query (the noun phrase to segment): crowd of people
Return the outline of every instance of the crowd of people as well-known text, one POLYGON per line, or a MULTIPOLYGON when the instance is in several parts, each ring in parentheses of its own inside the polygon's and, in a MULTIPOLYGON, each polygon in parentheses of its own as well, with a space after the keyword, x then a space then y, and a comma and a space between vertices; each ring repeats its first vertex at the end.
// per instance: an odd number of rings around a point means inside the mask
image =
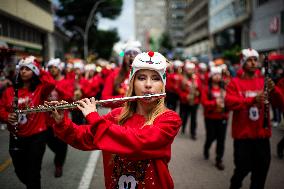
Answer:
MULTIPOLYGON (((243 179, 251 172, 251 189, 259 189, 264 188, 271 158, 270 139, 272 132, 271 126, 279 126, 284 108, 284 86, 283 67, 277 67, 273 78, 265 77, 262 67, 259 53, 253 49, 242 49, 239 70, 232 70, 231 65, 212 61, 206 63, 200 62, 194 57, 184 60, 168 60, 161 54, 157 52, 142 52, 138 42, 132 42, 125 45, 123 59, 120 64, 109 64, 105 61, 99 60, 95 63, 86 64, 81 60, 65 63, 58 58, 52 59, 42 66, 35 57, 31 56, 23 58, 18 63, 14 80, 7 80, 1 83, 0 121, 7 124, 10 133, 9 152, 11 156, 17 177, 29 188, 41 188, 41 166, 46 144, 54 153, 55 177, 61 177, 69 145, 82 150, 102 150, 106 189, 133 187, 131 188, 173 188, 174 186, 168 167, 171 156, 171 144, 177 134, 185 135, 189 126, 189 136, 192 141, 198 140, 198 132, 197 111, 202 106, 206 135, 203 148, 204 159, 209 159, 212 143, 216 140, 215 166, 219 170, 225 170, 223 160, 229 115, 232 111, 232 132, 234 152, 234 162, 235 168, 231 179, 230 189, 241 188, 243 179), (105 104, 111 109, 108 114, 101 116, 97 113, 97 100, 165 93, 167 98, 147 98, 135 101, 105 104), (17 114, 15 110, 41 105, 55 106, 63 102, 67 103, 76 101, 78 109, 61 111, 55 109, 52 113, 40 112, 28 114, 17 114), (273 120, 264 128, 265 106, 268 99, 273 111, 273 120)), ((278 158, 283 158, 284 137, 276 146, 278 158)))

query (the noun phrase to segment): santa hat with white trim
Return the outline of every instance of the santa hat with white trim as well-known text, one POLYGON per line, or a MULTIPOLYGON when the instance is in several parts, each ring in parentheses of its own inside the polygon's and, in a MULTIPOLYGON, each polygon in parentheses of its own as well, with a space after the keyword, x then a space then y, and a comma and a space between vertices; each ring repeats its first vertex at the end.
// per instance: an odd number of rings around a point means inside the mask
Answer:
POLYGON ((142 69, 147 69, 156 71, 160 76, 164 84, 166 84, 166 75, 167 61, 165 57, 161 54, 157 52, 154 52, 150 51, 148 52, 144 52, 137 55, 134 60, 132 64, 132 66, 130 74, 130 80, 132 79, 136 72, 142 69))
POLYGON ((51 59, 50 59, 47 65, 47 67, 53 66, 57 67, 60 71, 62 71, 64 67, 64 63, 62 62, 61 62, 60 58, 53 58, 51 59))
POLYGON ((251 48, 247 49, 243 49, 241 53, 241 60, 240 62, 242 66, 243 66, 245 62, 246 62, 248 58, 253 57, 257 57, 255 58, 259 59, 259 53, 254 49, 251 48))
POLYGON ((40 71, 39 66, 40 64, 34 56, 29 56, 24 58, 23 58, 20 60, 18 66, 20 70, 21 67, 25 67, 23 66, 27 67, 32 70, 34 74, 38 76, 40 75, 40 71))
POLYGON ((222 67, 218 66, 213 66, 210 68, 209 77, 211 77, 216 74, 222 74, 222 67))

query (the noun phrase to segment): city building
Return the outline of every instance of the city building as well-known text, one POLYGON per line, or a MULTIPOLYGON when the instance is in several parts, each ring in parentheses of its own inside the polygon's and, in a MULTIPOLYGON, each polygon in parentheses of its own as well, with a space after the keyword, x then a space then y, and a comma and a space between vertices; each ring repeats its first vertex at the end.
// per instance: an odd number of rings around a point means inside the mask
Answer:
POLYGON ((166 0, 167 14, 167 25, 166 30, 168 33, 173 46, 174 47, 181 47, 183 46, 185 34, 184 33, 185 21, 184 23, 185 11, 188 4, 187 0, 166 0))
POLYGON ((223 53, 225 50, 229 50, 235 48, 245 48, 250 47, 249 40, 249 28, 251 12, 251 0, 209 0, 208 4, 209 12, 209 31, 211 52, 213 53, 213 56, 217 54, 223 53))
POLYGON ((200 56, 198 57, 206 56, 208 57, 210 53, 209 43, 208 18, 208 0, 192 0, 188 5, 186 9, 185 24, 185 35, 184 44, 185 48, 184 53, 187 56, 200 56))
POLYGON ((145 50, 158 50, 162 34, 165 32, 166 24, 166 4, 165 0, 154 0, 156 1, 148 0, 135 0, 135 35, 136 39, 140 41, 142 45, 142 49, 145 50))
POLYGON ((251 22, 250 25, 250 39, 251 47, 261 52, 269 52, 273 51, 284 54, 284 0, 254 0, 252 8, 253 9, 251 22))
POLYGON ((49 60, 49 48, 48 37, 54 30, 53 20, 51 8, 51 0, 0 0, 0 42, 7 44, 8 48, 15 50, 17 57, 21 57, 26 56, 31 54, 35 56, 40 60, 49 60))

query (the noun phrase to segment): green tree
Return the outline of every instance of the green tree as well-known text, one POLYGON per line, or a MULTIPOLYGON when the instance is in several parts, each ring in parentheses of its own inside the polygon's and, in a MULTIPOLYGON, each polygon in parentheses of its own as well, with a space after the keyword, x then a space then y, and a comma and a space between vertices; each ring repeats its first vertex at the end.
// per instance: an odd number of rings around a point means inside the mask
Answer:
POLYGON ((168 33, 163 33, 159 41, 160 41, 159 47, 160 45, 159 52, 164 53, 165 53, 172 50, 173 48, 170 37, 168 33))
MULTIPOLYGON (((98 0, 59 0, 60 4, 59 8, 56 11, 56 15, 61 19, 63 23, 62 25, 66 30, 70 31, 74 34, 72 40, 71 38, 70 44, 78 46, 79 51, 83 56, 83 40, 82 31, 84 31, 90 12, 94 5, 98 0)), ((97 30, 97 25, 98 19, 95 15, 93 19, 93 24, 90 29, 88 34, 89 38, 88 43, 89 49, 99 49, 101 45, 109 47, 108 51, 111 51, 113 45, 116 41, 111 44, 107 44, 107 45, 95 43, 98 47, 93 45, 94 41, 102 41, 100 42, 108 41, 109 43, 108 37, 114 40, 114 36, 118 36, 116 30, 111 30, 110 32, 106 32, 102 31, 105 35, 97 34, 101 32, 97 30), (104 37, 104 39, 98 39, 98 37, 104 37)), ((103 17, 113 19, 120 15, 122 7, 123 0, 106 0, 99 4, 94 15, 98 13, 103 17)), ((120 39, 116 37, 117 42, 120 39)), ((110 54, 109 52, 105 54, 110 54)))
POLYGON ((107 31, 100 30, 96 32, 95 37, 90 40, 91 44, 90 51, 94 53, 99 55, 101 57, 107 59, 111 56, 113 45, 115 42, 119 41, 119 37, 116 29, 111 30, 107 31))
POLYGON ((223 54, 224 58, 229 59, 232 64, 237 63, 239 63, 241 48, 239 45, 235 45, 235 46, 231 48, 224 51, 223 54))

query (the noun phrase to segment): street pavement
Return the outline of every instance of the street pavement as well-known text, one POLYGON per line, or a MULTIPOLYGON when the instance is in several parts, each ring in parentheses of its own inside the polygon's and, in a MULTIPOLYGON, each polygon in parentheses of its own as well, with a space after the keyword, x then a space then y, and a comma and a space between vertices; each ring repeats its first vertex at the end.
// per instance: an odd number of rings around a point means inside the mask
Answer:
MULTIPOLYGON (((228 125, 225 149, 224 161, 225 167, 225 171, 220 171, 215 168, 215 142, 211 147, 209 160, 204 160, 203 155, 203 147, 205 140, 205 132, 202 113, 202 108, 199 108, 198 115, 197 141, 194 141, 189 138, 189 131, 188 129, 185 135, 178 134, 172 146, 172 158, 169 167, 171 173, 175 184, 175 189, 229 189, 230 179, 233 173, 234 168, 233 159, 233 147, 231 133, 231 121, 228 125)), ((266 183, 266 189, 279 189, 284 188, 284 160, 279 160, 276 155, 276 144, 284 134, 284 130, 280 128, 273 128, 273 136, 271 140, 271 151, 272 155, 270 168, 266 183)), ((102 157, 100 157, 97 165, 93 179, 90 186, 93 189, 104 188, 104 182, 102 161, 102 157)), ((244 180, 242 189, 248 189, 250 182, 250 174, 244 180)))
MULTIPOLYGON (((172 146, 172 158, 169 167, 171 173, 175 184, 175 189, 228 189, 234 167, 233 162, 233 148, 231 134, 230 124, 229 122, 227 133, 224 159, 225 169, 224 171, 217 170, 214 165, 215 155, 215 142, 211 147, 210 155, 211 155, 209 160, 204 160, 203 155, 203 146, 205 139, 205 133, 202 112, 202 108, 200 108, 198 112, 198 117, 197 140, 195 141, 189 139, 189 128, 187 128, 185 135, 178 134, 172 146)), ((92 153, 75 149, 69 146, 63 177, 55 179, 53 175, 54 170, 53 161, 54 154, 47 148, 44 158, 42 168, 42 189, 79 189, 79 184, 82 178, 88 163, 89 158, 92 153)), ((20 189, 25 187, 17 178, 14 172, 13 165, 9 159, 8 148, 8 131, 0 131, 0 189, 20 189)), ((276 144, 284 134, 284 124, 282 128, 273 128, 273 136, 271 140, 271 152, 272 156, 271 160, 271 164, 266 184, 266 189, 280 189, 284 188, 284 160, 279 160, 276 156, 276 144)), ((104 189, 104 177, 103 172, 102 157, 100 156, 90 184, 90 189, 104 189)), ((243 185, 243 189, 248 189, 250 182, 250 174, 245 179, 243 185)), ((104 114, 106 111, 101 113, 104 114)))

